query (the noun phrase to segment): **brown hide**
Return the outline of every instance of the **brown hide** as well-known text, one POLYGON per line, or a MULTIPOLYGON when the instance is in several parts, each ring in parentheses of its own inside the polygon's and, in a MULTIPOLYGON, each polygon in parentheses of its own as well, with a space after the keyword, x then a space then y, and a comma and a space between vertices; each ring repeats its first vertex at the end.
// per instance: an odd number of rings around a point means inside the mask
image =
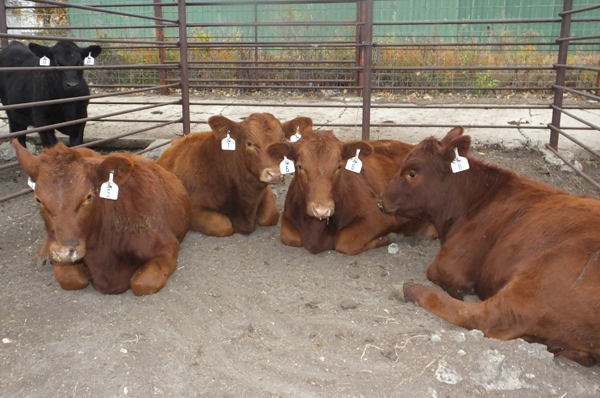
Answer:
POLYGON ((56 276, 62 287, 68 290, 81 289, 87 286, 90 280, 98 292, 113 294, 121 293, 130 288, 138 295, 155 293, 163 287, 168 277, 175 270, 180 243, 189 227, 190 211, 186 192, 180 181, 173 175, 144 157, 127 154, 114 154, 102 156, 88 149, 69 149, 60 143, 36 157, 13 140, 19 162, 22 168, 36 184, 34 194, 47 229, 47 239, 39 255, 48 257, 53 263, 56 276), (99 197, 101 185, 108 180, 111 171, 119 188, 117 201, 99 197))
POLYGON ((420 226, 421 222, 411 222, 406 218, 382 214, 377 207, 377 196, 400 168, 406 155, 414 146, 396 141, 385 140, 342 143, 331 131, 312 131, 304 133, 298 142, 273 144, 269 148, 269 154, 280 162, 285 156, 295 162, 296 172, 288 190, 282 220, 281 239, 284 244, 299 247, 304 246, 311 254, 333 249, 346 254, 355 254, 390 243, 386 235, 392 232, 412 233, 420 226), (356 155, 360 148, 359 158, 363 163, 362 172, 358 174, 345 168, 348 159, 356 155))
POLYGON ((410 153, 402 169, 386 189, 381 199, 385 211, 408 216, 421 212, 438 227, 442 244, 440 252, 428 268, 426 277, 449 293, 430 287, 406 284, 404 290, 406 299, 415 302, 452 323, 470 329, 479 329, 487 336, 505 340, 519 338, 548 345, 548 350, 587 366, 595 364, 600 357, 600 321, 597 316, 600 306, 600 225, 600 201, 588 198, 571 196, 562 191, 468 156, 470 137, 462 135, 462 128, 455 128, 441 142, 431 138, 424 141, 410 153), (457 173, 452 173, 450 163, 455 157, 453 148, 458 148, 459 154, 468 158, 470 169, 457 173), (475 292, 484 301, 469 303, 461 300, 464 293, 475 292))
POLYGON ((312 126, 312 119, 304 117, 298 117, 283 124, 269 113, 259 113, 251 115, 241 122, 234 122, 222 116, 212 116, 209 121, 212 131, 191 134, 174 141, 171 146, 156 162, 176 175, 183 183, 190 197, 192 217, 191 228, 208 235, 219 236, 228 236, 235 232, 245 234, 253 232, 257 223, 264 226, 274 225, 278 222, 279 214, 274 195, 268 184, 282 181, 278 163, 266 155, 266 149, 269 144, 281 141, 299 131, 310 130, 312 126), (222 150, 220 141, 228 135, 235 140, 235 150, 222 150))

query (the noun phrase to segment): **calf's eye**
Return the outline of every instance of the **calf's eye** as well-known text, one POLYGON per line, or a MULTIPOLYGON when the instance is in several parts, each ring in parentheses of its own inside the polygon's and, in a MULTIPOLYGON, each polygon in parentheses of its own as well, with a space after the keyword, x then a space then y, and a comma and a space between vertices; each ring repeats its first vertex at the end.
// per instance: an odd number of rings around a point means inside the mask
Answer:
POLYGON ((92 199, 92 194, 89 194, 86 199, 88 200, 92 199))
POLYGON ((297 169, 302 169, 302 166, 298 164, 296 165, 297 169))
POLYGON ((41 201, 37 198, 35 198, 35 199, 37 203, 41 203, 41 201))
POLYGON ((415 178, 417 174, 416 173, 415 171, 411 171, 410 170, 409 175, 411 178, 415 178))
POLYGON ((338 169, 341 169, 342 167, 341 163, 339 166, 338 164, 338 169))

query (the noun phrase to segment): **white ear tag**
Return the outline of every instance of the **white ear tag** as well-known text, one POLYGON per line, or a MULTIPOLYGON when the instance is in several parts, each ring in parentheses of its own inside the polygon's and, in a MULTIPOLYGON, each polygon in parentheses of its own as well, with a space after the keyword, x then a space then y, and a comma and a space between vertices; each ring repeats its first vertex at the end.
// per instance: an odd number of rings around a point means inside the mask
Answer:
POLYGON ((95 61, 90 52, 88 56, 84 59, 84 65, 89 66, 93 66, 95 63, 95 61))
POLYGON ((357 151, 356 156, 349 159, 345 168, 356 173, 360 173, 362 168, 362 162, 358 157, 360 150, 361 149, 357 149, 357 151))
POLYGON ((467 158, 459 156, 457 147, 456 149, 455 147, 454 150, 456 158, 451 162, 451 166, 453 173, 457 173, 469 169, 469 164, 467 158))
POLYGON ((299 132, 299 127, 298 125, 297 131, 294 135, 290 137, 290 141, 293 143, 293 142, 297 142, 301 137, 300 133, 299 132))
POLYGON ((51 63, 49 58, 45 56, 41 57, 43 58, 40 58, 39 65, 42 66, 50 66, 51 63))
POLYGON ((109 181, 102 184, 99 196, 106 199, 117 200, 118 196, 119 188, 115 182, 114 184, 113 178, 114 176, 112 172, 109 175, 109 181))
POLYGON ((288 159, 284 155, 284 159, 280 164, 280 168, 281 174, 290 174, 295 172, 295 166, 293 161, 288 159))
POLYGON ((229 133, 227 133, 227 137, 222 140, 222 149, 225 150, 235 150, 235 140, 230 137, 229 133))
POLYGON ((30 188, 34 190, 35 190, 36 183, 31 180, 31 178, 28 178, 28 182, 27 183, 30 188))

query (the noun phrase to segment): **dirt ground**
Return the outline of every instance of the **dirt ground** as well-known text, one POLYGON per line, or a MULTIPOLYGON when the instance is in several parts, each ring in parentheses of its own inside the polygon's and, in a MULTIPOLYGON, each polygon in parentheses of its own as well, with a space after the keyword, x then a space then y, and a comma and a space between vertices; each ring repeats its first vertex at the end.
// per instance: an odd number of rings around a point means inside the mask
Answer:
MULTIPOLYGON (((458 328, 414 305, 399 301, 393 293, 407 280, 427 283, 424 271, 439 249, 439 242, 414 247, 410 239, 400 240, 398 253, 392 255, 386 247, 349 257, 332 251, 313 256, 303 249, 285 247, 279 240, 279 227, 261 228, 251 235, 215 238, 189 231, 182 245, 178 269, 161 292, 153 296, 137 297, 130 292, 115 296, 101 295, 91 287, 70 293, 59 288, 50 266, 36 266, 36 256, 45 236, 43 223, 31 195, 0 204, 0 396, 5 397, 196 397, 600 397, 600 367, 585 368, 563 358, 555 358, 542 347, 519 340, 506 342, 483 338, 480 332, 458 328)), ((472 151, 480 157, 573 192, 598 197, 592 186, 579 177, 545 163, 538 151, 525 149, 509 150, 498 147, 478 147, 472 151)), ((14 170, 0 172, 0 196, 26 187, 25 176, 14 170)), ((598 163, 583 162, 584 170, 598 178, 600 170, 598 163)), ((275 187, 282 208, 286 184, 275 187)))

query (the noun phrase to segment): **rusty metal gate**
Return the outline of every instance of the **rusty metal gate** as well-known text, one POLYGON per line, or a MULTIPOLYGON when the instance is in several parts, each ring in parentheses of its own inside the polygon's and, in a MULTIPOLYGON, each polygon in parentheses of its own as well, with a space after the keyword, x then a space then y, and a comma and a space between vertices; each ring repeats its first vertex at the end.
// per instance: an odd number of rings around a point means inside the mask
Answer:
MULTIPOLYGON (((163 101, 135 103, 124 98, 121 102, 137 106, 122 112, 115 112, 50 126, 54 128, 87 121, 128 124, 133 113, 175 104, 181 107, 181 115, 176 118, 144 120, 148 126, 82 145, 95 146, 170 125, 180 125, 182 133, 189 134, 191 124, 207 122, 191 119, 190 107, 216 104, 209 99, 190 101, 190 94, 219 89, 241 92, 258 91, 272 93, 271 97, 286 92, 314 93, 343 90, 363 99, 353 104, 293 104, 297 107, 356 108, 362 111, 361 138, 368 139, 372 127, 453 127, 446 123, 381 124, 371 123, 371 110, 377 108, 402 109, 423 107, 438 109, 548 109, 548 104, 511 105, 502 103, 451 105, 442 104, 410 105, 392 100, 403 95, 435 95, 447 93, 467 93, 483 97, 509 92, 535 92, 554 97, 549 147, 557 153, 559 134, 572 140, 594 155, 599 154, 560 127, 561 114, 576 118, 587 126, 573 129, 599 130, 598 126, 584 121, 570 112, 583 106, 562 104, 563 93, 567 92, 597 101, 599 67, 567 65, 567 54, 577 62, 587 63, 591 56, 598 60, 598 31, 577 30, 577 26, 598 26, 600 6, 594 5, 573 9, 573 0, 564 0, 559 11, 548 7, 548 14, 526 18, 510 18, 498 7, 498 18, 475 18, 472 5, 463 8, 454 20, 437 13, 435 18, 419 17, 420 9, 411 20, 399 17, 406 9, 398 9, 398 3, 417 5, 417 1, 403 2, 368 0, 279 0, 202 2, 133 0, 126 4, 101 4, 36 0, 27 5, 7 0, 0 3, 0 41, 4 49, 9 39, 51 41, 69 39, 77 42, 102 44, 108 60, 103 65, 74 67, 68 69, 85 69, 95 80, 89 106, 107 104, 106 98, 151 92, 168 94, 163 101), (29 13, 44 21, 41 25, 18 25, 9 17, 29 13), (388 103, 373 102, 373 93, 390 95, 388 103), (572 37, 573 27, 580 35, 572 37), (558 29, 560 33, 558 40, 553 32, 558 29)), ((472 123, 463 125, 468 128, 515 129, 510 125, 502 126, 472 123)), ((279 107, 288 105, 268 99, 248 107, 279 107)), ((39 132, 43 127, 0 136, 0 140, 39 132)), ((444 0, 434 0, 447 15, 457 7, 444 0)), ((4 201, 31 191, 26 189, 0 199, 4 201)), ((0 166, 0 170, 19 166, 15 161, 0 166)), ((495 2, 483 1, 480 7, 493 9, 495 2)), ((346 124, 329 123, 327 127, 353 127, 346 124)), ((1 106, 0 110, 15 109, 24 105, 1 106)), ((521 125, 520 129, 537 128, 521 125)), ((11 68, 0 68, 1 74, 11 68)), ((591 104, 586 109, 599 109, 591 104)))

